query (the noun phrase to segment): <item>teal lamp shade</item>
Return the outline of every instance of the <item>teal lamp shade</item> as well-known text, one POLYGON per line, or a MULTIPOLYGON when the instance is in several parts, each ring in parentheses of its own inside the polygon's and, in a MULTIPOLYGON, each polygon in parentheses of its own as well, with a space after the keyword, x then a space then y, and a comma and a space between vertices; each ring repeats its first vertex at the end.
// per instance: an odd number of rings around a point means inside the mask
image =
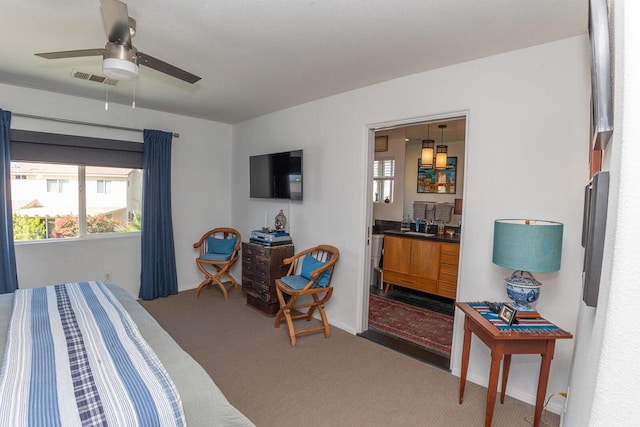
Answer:
POLYGON ((563 230, 563 224, 557 222, 547 221, 515 219, 499 219, 494 222, 493 263, 502 267, 530 272, 553 272, 560 270, 563 230))

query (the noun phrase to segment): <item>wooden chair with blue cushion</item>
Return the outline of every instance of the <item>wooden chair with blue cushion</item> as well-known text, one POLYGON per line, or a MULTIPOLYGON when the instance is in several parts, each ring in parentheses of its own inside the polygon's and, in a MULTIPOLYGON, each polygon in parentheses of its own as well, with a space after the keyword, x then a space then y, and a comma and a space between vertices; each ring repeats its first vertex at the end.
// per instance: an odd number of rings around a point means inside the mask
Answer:
POLYGON ((292 257, 286 259, 282 262, 289 267, 287 274, 275 281, 277 295, 280 307, 275 319, 274 325, 277 329, 284 319, 287 323, 292 347, 296 346, 296 335, 324 331, 325 338, 330 336, 330 328, 325 311, 325 305, 333 293, 333 288, 331 283, 336 264, 339 258, 339 250, 332 245, 319 245, 296 254, 292 257), (320 315, 322 326, 295 330, 293 324, 294 320, 303 319, 310 321, 316 309, 320 315))
POLYGON ((214 228, 203 235, 198 242, 194 243, 194 248, 199 248, 199 255, 196 259, 196 263, 199 270, 204 274, 205 278, 198 287, 195 294, 197 298, 204 287, 208 287, 215 283, 221 290, 225 299, 228 300, 228 295, 227 288, 221 279, 226 277, 231 284, 230 288, 238 288, 239 286, 235 278, 231 275, 229 270, 239 258, 239 254, 241 241, 241 236, 239 232, 232 228, 214 228))

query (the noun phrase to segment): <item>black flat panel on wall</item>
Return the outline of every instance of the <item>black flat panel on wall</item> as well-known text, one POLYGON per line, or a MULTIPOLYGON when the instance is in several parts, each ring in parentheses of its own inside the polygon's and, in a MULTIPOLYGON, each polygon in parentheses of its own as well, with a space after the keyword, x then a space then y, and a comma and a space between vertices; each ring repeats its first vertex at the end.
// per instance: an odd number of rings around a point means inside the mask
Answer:
POLYGON ((585 249, 583 272, 583 300, 587 306, 596 307, 599 293, 606 227, 608 203, 609 183, 609 172, 601 171, 594 175, 592 180, 585 188, 582 239, 582 245, 585 249))

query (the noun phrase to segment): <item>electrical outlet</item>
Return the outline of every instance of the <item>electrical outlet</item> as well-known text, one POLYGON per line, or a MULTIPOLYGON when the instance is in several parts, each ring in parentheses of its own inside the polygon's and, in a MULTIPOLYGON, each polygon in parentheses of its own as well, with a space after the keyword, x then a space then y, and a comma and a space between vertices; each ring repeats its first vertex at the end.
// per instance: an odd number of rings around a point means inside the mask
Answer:
POLYGON ((111 274, 109 273, 105 273, 105 281, 110 281, 111 279, 111 274))

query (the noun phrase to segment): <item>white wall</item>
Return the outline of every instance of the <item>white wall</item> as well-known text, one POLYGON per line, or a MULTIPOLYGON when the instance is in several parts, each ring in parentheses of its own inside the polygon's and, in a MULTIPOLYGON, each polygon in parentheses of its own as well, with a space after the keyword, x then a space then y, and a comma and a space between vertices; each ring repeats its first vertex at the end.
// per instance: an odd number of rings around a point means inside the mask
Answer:
MULTIPOLYGON (((582 36, 410 76, 330 97, 261 117, 234 126, 232 166, 232 214, 237 227, 244 234, 262 225, 265 208, 275 215, 277 208, 284 208, 291 224, 291 232, 297 250, 326 242, 337 246, 342 252, 334 277, 335 293, 327 308, 332 324, 351 332, 363 330, 362 311, 366 296, 365 273, 370 261, 365 247, 369 196, 367 174, 373 154, 367 145, 369 138, 368 128, 380 124, 448 113, 468 112, 468 133, 465 178, 465 205, 458 300, 505 300, 503 278, 511 272, 491 264, 493 220, 504 217, 522 217, 560 221, 565 224, 562 267, 558 273, 537 275, 544 285, 537 307, 545 316, 569 331, 574 331, 581 290, 582 251, 580 244, 584 184, 588 177, 589 83, 588 38, 582 36), (304 202, 294 203, 248 199, 248 159, 250 155, 295 148, 304 148, 304 202)), ((507 394, 534 403, 540 356, 514 356, 507 394)), ((566 391, 573 340, 564 340, 557 344, 548 391, 566 391)), ((469 369, 469 380, 487 385, 490 352, 474 338, 469 369)), ((459 376, 462 319, 457 315, 452 368, 459 376)))
POLYGON ((604 425, 627 426, 637 425, 640 413, 637 397, 640 392, 640 370, 636 369, 640 349, 640 330, 636 304, 640 299, 639 277, 640 229, 637 220, 640 216, 640 199, 638 195, 640 148, 638 141, 640 134, 640 60, 638 53, 640 46, 640 29, 637 24, 640 19, 640 4, 636 1, 610 0, 610 10, 614 36, 615 80, 614 134, 604 154, 603 170, 609 170, 611 179, 603 267, 597 308, 588 307, 581 302, 576 335, 576 348, 573 359, 566 413, 563 417, 563 426, 600 426, 604 425))
MULTIPOLYGON (((103 102, 0 84, 0 108, 13 112, 116 125, 125 127, 158 129, 180 133, 180 137, 172 140, 172 202, 174 234, 179 290, 194 288, 202 280, 194 261, 197 253, 192 246, 204 232, 214 227, 231 225, 230 192, 230 167, 232 129, 230 125, 139 108, 135 108, 111 103, 107 112, 103 102)), ((92 239, 56 242, 16 244, 19 287, 32 287, 74 280, 105 279, 105 273, 110 273, 113 281, 121 285, 137 298, 139 288, 140 266, 140 240, 139 235, 132 237, 121 237, 110 239, 92 239)), ((143 142, 141 133, 22 118, 13 116, 11 128, 129 140, 143 142)))

